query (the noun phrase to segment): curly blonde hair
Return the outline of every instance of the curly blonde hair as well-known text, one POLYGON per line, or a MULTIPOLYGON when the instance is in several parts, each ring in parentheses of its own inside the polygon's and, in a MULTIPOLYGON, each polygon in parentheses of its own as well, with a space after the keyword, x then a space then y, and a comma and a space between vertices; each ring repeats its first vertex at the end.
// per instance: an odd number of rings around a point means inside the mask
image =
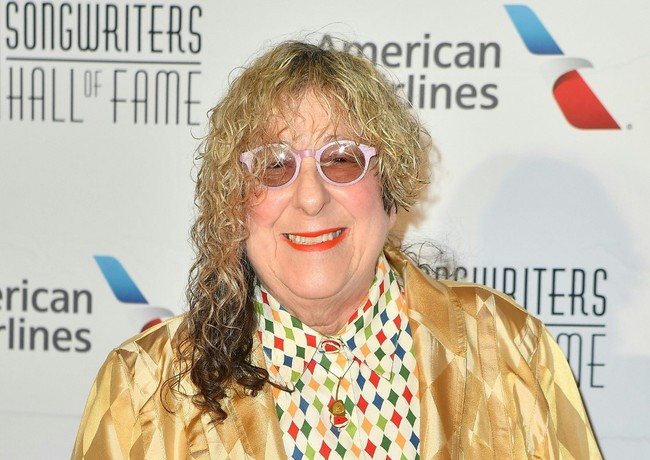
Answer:
POLYGON ((221 401, 237 388, 254 395, 268 382, 268 373, 250 361, 257 328, 257 319, 252 297, 255 276, 245 253, 247 198, 262 191, 260 186, 239 162, 240 154, 272 139, 273 120, 287 115, 308 92, 315 94, 337 123, 346 127, 360 141, 376 148, 378 153, 375 168, 380 178, 384 206, 387 212, 402 208, 408 209, 415 201, 426 180, 421 175, 429 137, 404 100, 398 96, 394 86, 365 58, 342 51, 325 49, 312 44, 292 41, 277 45, 257 59, 234 80, 226 94, 211 112, 209 132, 199 150, 200 167, 197 180, 195 203, 199 211, 190 234, 197 254, 190 273, 187 295, 189 309, 177 336, 177 365, 175 377, 167 383, 173 392, 184 394, 181 383, 188 374, 196 388, 193 401, 198 407, 210 413, 216 423, 228 417, 221 401))

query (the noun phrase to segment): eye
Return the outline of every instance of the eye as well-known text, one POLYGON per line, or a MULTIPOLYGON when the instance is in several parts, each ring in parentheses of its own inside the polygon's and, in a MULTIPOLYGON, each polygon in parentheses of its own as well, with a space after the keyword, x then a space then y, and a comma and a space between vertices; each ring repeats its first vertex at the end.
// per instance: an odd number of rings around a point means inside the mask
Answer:
POLYGON ((288 147, 282 144, 270 144, 258 148, 255 152, 256 173, 260 178, 263 184, 272 187, 278 187, 288 182, 294 175, 296 168, 296 160, 289 150, 288 147))
POLYGON ((284 168, 296 162, 295 160, 288 150, 288 147, 282 144, 270 144, 257 148, 255 151, 255 160, 259 169, 268 170, 284 168))
POLYGON ((286 153, 282 153, 278 154, 276 153, 268 157, 268 162, 266 165, 266 169, 275 169, 284 168, 287 166, 288 158, 286 153))
POLYGON ((320 168, 322 172, 329 180, 338 184, 345 184, 354 182, 360 179, 366 170, 366 162, 364 153, 358 145, 352 141, 338 141, 328 146, 322 153, 320 159, 320 168))
POLYGON ((359 147, 354 143, 351 142, 347 143, 338 143, 334 144, 325 150, 321 155, 320 162, 322 167, 329 168, 350 167, 363 169, 365 164, 365 158, 363 153, 359 147))

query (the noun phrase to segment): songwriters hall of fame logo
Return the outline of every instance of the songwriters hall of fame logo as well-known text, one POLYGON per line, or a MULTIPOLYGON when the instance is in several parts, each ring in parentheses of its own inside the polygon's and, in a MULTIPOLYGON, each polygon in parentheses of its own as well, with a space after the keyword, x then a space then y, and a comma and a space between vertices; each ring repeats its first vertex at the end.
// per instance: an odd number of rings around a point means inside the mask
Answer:
POLYGON ((506 5, 505 8, 517 31, 529 52, 536 55, 553 56, 559 56, 545 64, 545 73, 553 83, 552 92, 557 104, 568 122, 573 126, 580 129, 621 129, 617 123, 584 79, 577 69, 593 67, 587 59, 565 57, 563 52, 532 9, 524 5, 506 5))
POLYGON ((200 5, 182 2, 174 4, 140 2, 62 2, 0 1, 0 120, 69 123, 101 122, 146 125, 197 125, 201 114, 196 113, 200 102, 196 87, 201 78, 202 24, 203 11, 200 5))

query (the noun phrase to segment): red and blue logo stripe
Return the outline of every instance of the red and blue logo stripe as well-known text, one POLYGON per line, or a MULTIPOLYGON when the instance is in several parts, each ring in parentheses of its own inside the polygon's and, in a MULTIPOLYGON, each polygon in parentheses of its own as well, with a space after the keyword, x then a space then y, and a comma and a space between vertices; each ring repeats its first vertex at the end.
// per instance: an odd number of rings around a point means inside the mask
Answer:
MULTIPOLYGON (((591 63, 583 59, 565 58, 559 62, 555 62, 550 67, 554 74, 553 95, 558 105, 568 122, 573 126, 580 129, 620 129, 619 125, 610 114, 584 79, 577 69, 583 67, 591 67, 591 63)), ((559 56, 564 56, 563 52, 532 9, 524 5, 505 5, 506 10, 516 29, 528 50, 534 55, 559 56)))
POLYGON ((168 318, 174 315, 172 311, 163 307, 154 307, 149 305, 146 299, 134 281, 119 261, 115 258, 111 256, 102 256, 96 255, 94 258, 111 290, 119 302, 129 304, 134 304, 140 306, 146 306, 146 308, 138 308, 131 311, 129 315, 135 323, 141 325, 142 331, 161 322, 163 319, 168 318))

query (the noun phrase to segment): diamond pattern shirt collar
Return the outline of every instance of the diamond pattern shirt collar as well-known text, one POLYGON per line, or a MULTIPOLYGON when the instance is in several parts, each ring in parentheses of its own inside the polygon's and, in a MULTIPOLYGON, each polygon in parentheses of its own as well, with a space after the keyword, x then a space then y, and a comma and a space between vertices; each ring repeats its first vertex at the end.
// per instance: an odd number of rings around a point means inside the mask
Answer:
POLYGON ((378 261, 376 275, 367 296, 339 333, 334 336, 325 336, 317 332, 293 316, 283 307, 258 283, 255 289, 255 304, 259 314, 259 334, 267 362, 267 367, 272 381, 293 390, 295 385, 314 358, 316 352, 332 343, 332 339, 343 344, 344 351, 385 379, 391 378, 396 345, 401 330, 406 326, 405 305, 403 294, 393 271, 382 253, 378 261))

